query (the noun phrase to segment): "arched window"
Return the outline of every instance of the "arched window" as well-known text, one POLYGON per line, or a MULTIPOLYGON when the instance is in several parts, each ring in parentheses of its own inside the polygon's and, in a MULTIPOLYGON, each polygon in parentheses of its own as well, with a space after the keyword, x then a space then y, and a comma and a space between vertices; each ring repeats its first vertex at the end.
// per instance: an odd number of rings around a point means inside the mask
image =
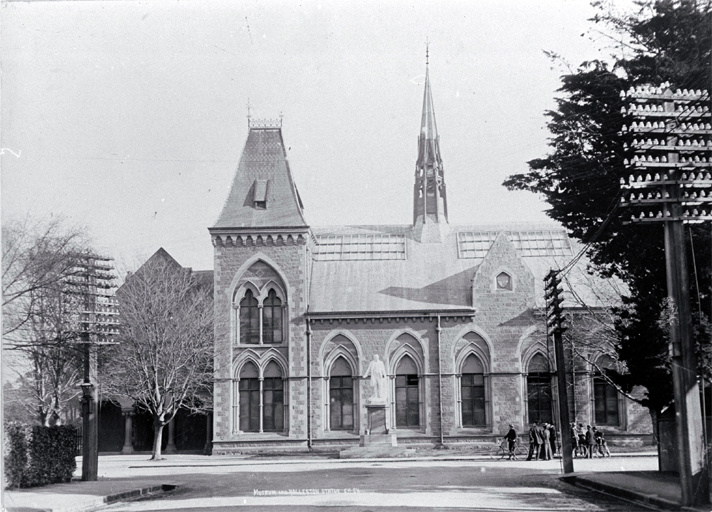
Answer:
POLYGON ((263 431, 282 431, 284 427, 284 396, 282 373, 280 367, 272 360, 267 366, 264 373, 263 388, 263 431))
POLYGON ((396 371, 395 387, 396 417, 396 427, 416 427, 420 425, 419 402, 419 380, 415 363, 409 356, 404 356, 399 362, 396 371))
POLYGON ((512 291, 512 279, 510 275, 506 272, 500 272, 496 277, 496 286, 498 290, 505 290, 512 291))
POLYGON ((248 362, 243 367, 240 373, 239 390, 239 399, 240 409, 239 418, 240 430, 244 432, 260 432, 260 383, 257 369, 252 362, 248 362))
POLYGON ((530 361, 528 369, 527 382, 528 416, 529 423, 538 422, 553 423, 552 414, 552 400, 551 377, 548 362, 545 356, 538 352, 530 361))
POLYGON ((486 426, 485 388, 483 367, 480 361, 475 355, 471 354, 465 360, 462 368, 461 385, 462 415, 462 423, 463 427, 486 426))
MULTIPOLYGON (((593 382, 594 392, 594 400, 595 422, 597 425, 620 426, 620 419, 617 389, 613 386, 602 376, 599 374, 594 376, 593 382)), ((608 375, 615 374, 615 370, 605 370, 608 375)))
POLYGON ((239 314, 240 320, 240 343, 245 344, 260 344, 260 327, 258 302, 249 288, 245 293, 244 297, 240 302, 240 310, 239 314))
POLYGON ((329 387, 329 394, 330 430, 351 430, 354 426, 353 401, 353 381, 352 372, 350 367, 343 357, 339 357, 334 363, 330 372, 329 387))
POLYGON ((263 304, 263 343, 281 343, 283 330, 282 327, 282 301, 278 298, 274 289, 271 289, 263 304))

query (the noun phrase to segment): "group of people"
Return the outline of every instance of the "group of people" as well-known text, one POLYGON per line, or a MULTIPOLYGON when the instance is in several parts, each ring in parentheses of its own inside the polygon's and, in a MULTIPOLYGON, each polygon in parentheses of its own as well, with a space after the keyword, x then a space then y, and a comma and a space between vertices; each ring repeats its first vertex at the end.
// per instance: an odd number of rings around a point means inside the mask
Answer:
POLYGON ((555 428, 552 424, 546 423, 541 424, 534 422, 529 430, 529 452, 526 460, 540 460, 540 458, 544 460, 551 460, 556 451, 556 443, 557 437, 555 428))
POLYGON ((598 430, 595 426, 587 425, 585 431, 582 422, 577 426, 573 421, 570 426, 572 435, 573 455, 577 457, 592 458, 594 454, 603 457, 611 455, 602 431, 598 430))
MULTIPOLYGON (((592 458, 594 453, 603 457, 611 455, 604 436, 603 432, 589 425, 584 429, 581 423, 577 426, 573 421, 571 424, 572 434, 573 456, 592 458)), ((533 422, 529 430, 529 452, 526 460, 550 460, 557 452, 557 433, 553 424, 533 422)), ((518 436, 515 427, 510 423, 508 432, 504 438, 508 446, 510 460, 515 458, 515 450, 518 436)))

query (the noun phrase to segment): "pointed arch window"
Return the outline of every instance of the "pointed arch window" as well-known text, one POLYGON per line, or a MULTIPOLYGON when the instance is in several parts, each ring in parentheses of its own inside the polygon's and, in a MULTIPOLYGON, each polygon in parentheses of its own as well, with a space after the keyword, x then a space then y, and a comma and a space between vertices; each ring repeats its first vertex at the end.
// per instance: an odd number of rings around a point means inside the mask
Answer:
MULTIPOLYGON (((593 377, 594 399, 594 416, 596 425, 616 426, 620 426, 619 398, 617 389, 612 385, 601 375, 598 374, 593 377)), ((605 371, 609 376, 616 373, 614 370, 609 369, 605 371)))
POLYGON ((408 428, 420 426, 419 379, 416 366, 413 360, 408 356, 404 356, 399 362, 396 370, 395 387, 396 417, 396 426, 408 428))
POLYGON ((527 393, 528 417, 529 423, 540 422, 553 423, 552 408, 552 398, 551 375, 548 362, 544 354, 538 353, 530 360, 528 369, 527 380, 527 393))
POLYGON ((263 431, 282 431, 284 427, 284 394, 282 372, 278 365, 272 360, 267 366, 264 373, 263 386, 263 431))
POLYGON ((248 289, 245 293, 244 298, 239 302, 240 308, 239 312, 240 322, 239 328, 240 336, 240 343, 245 344, 258 344, 260 341, 259 307, 257 299, 254 296, 252 290, 248 289))
POLYGON ((283 330, 282 301, 278 298, 274 289, 271 289, 263 304, 263 343, 282 343, 283 330))
POLYGON ((244 432, 258 432, 260 429, 260 383, 257 369, 252 362, 247 362, 240 372, 239 389, 239 418, 240 430, 244 432))
POLYGON ((286 325, 284 319, 286 301, 282 293, 277 286, 265 290, 267 295, 253 291, 253 288, 247 288, 241 293, 237 291, 233 304, 233 335, 234 343, 245 344, 283 344, 286 338, 285 329, 286 325))
POLYGON ((354 426, 354 406, 353 401, 354 395, 353 378, 351 368, 343 357, 339 357, 334 363, 331 370, 329 381, 329 417, 331 430, 352 430, 354 426))
POLYGON ((239 404, 232 413, 241 432, 266 432, 283 431, 285 423, 284 419, 285 405, 284 388, 282 371, 277 363, 271 361, 266 367, 262 378, 260 378, 256 366, 251 362, 246 363, 240 372, 237 384, 237 393, 234 404, 239 404))
POLYGON ((461 381, 462 419, 462 423, 463 427, 477 427, 486 426, 486 410, 484 370, 481 362, 474 354, 470 354, 463 363, 461 381))

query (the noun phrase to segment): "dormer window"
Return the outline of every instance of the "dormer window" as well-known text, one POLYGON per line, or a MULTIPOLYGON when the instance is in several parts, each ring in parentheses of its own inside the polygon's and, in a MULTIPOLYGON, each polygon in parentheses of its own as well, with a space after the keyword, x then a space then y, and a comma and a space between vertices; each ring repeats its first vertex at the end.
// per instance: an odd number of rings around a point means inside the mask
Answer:
POLYGON ((267 199, 267 195, 269 180, 263 179, 258 179, 254 181, 253 190, 254 188, 253 197, 253 205, 255 209, 266 209, 267 199))
POLYGON ((505 290, 512 291, 512 280, 509 274, 505 272, 502 272, 496 276, 496 285, 498 290, 505 290))

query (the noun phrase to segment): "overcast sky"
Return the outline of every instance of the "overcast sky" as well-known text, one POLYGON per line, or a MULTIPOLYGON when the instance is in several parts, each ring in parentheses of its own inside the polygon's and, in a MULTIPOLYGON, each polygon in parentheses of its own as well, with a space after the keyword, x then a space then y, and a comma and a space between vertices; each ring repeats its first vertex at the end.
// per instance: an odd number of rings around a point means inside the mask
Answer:
POLYGON ((199 269, 212 269, 212 247, 208 231, 222 208, 246 138, 248 97, 255 118, 275 118, 283 113, 283 132, 292 171, 305 206, 306 220, 313 225, 368 224, 406 224, 412 221, 412 194, 425 69, 425 40, 430 40, 430 73, 448 194, 449 219, 452 224, 545 221, 545 205, 532 194, 507 192, 500 184, 509 175, 527 170, 526 162, 547 153, 544 111, 553 107, 562 67, 553 66, 542 50, 557 52, 573 63, 606 55, 588 19, 595 13, 586 0, 487 0, 452 2, 295 2, 291 1, 181 2, 14 2, 2 4, 2 218, 60 215, 88 227, 99 249, 128 265, 163 247, 183 265, 199 269))

